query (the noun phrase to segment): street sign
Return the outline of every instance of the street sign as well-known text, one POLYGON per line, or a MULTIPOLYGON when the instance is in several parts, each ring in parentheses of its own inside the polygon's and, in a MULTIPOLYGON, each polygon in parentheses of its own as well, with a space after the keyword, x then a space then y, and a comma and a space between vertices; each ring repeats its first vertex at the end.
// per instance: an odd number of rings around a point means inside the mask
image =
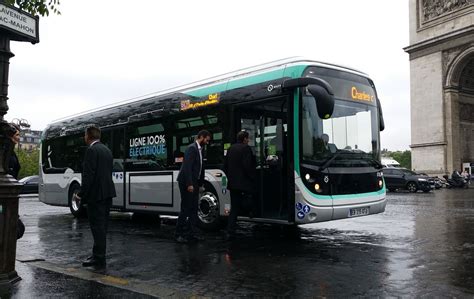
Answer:
POLYGON ((0 4, 0 29, 7 32, 12 33, 10 39, 18 41, 28 41, 34 43, 39 43, 39 18, 37 15, 36 17, 12 6, 0 4))

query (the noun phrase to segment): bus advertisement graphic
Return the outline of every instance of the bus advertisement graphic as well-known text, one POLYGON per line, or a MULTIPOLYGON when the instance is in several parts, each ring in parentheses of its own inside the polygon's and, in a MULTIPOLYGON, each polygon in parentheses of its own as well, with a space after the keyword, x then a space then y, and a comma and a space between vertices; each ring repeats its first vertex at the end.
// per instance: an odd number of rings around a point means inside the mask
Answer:
POLYGON ((129 141, 130 148, 129 149, 129 158, 136 158, 146 156, 166 156, 167 152, 165 135, 151 135, 149 136, 143 136, 135 138, 131 138, 129 141))

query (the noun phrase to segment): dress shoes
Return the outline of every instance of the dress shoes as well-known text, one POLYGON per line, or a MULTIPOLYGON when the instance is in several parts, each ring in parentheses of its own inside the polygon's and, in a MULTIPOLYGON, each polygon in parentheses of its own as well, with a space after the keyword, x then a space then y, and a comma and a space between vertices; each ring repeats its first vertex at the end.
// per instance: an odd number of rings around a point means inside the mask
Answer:
POLYGON ((105 267, 106 265, 106 263, 105 259, 100 259, 93 257, 89 257, 87 260, 82 263, 82 266, 85 267, 105 267))

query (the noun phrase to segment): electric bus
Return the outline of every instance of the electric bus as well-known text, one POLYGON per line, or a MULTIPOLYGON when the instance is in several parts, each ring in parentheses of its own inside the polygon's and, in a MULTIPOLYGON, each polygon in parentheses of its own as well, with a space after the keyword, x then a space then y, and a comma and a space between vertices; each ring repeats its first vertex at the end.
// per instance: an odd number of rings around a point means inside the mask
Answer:
POLYGON ((380 132, 384 127, 381 105, 373 82, 366 74, 352 68, 300 58, 289 58, 245 69, 79 114, 50 123, 42 134, 40 160, 39 201, 51 205, 69 207, 74 216, 83 216, 87 208, 72 196, 80 190, 82 161, 86 146, 83 139, 85 128, 92 124, 100 127, 102 132, 101 140, 113 153, 113 179, 117 193, 113 201, 113 210, 141 214, 178 215, 180 210, 180 194, 176 180, 187 146, 193 142, 198 131, 205 129, 211 132, 212 138, 202 153, 205 166, 205 182, 200 191, 198 210, 199 225, 205 229, 217 229, 231 209, 226 175, 222 169, 227 150, 236 140, 236 134, 242 130, 249 132, 251 147, 255 157, 257 177, 253 204, 257 207, 252 215, 242 215, 238 219, 268 223, 295 225, 369 215, 384 212, 386 204, 386 191, 380 161, 380 132))

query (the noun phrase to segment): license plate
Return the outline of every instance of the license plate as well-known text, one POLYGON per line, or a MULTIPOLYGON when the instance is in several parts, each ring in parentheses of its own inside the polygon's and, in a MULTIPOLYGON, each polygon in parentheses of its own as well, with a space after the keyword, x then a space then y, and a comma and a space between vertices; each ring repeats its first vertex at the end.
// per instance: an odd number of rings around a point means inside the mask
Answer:
POLYGON ((354 208, 350 209, 348 217, 356 217, 361 216, 368 215, 370 211, 369 207, 362 207, 360 208, 354 208))

